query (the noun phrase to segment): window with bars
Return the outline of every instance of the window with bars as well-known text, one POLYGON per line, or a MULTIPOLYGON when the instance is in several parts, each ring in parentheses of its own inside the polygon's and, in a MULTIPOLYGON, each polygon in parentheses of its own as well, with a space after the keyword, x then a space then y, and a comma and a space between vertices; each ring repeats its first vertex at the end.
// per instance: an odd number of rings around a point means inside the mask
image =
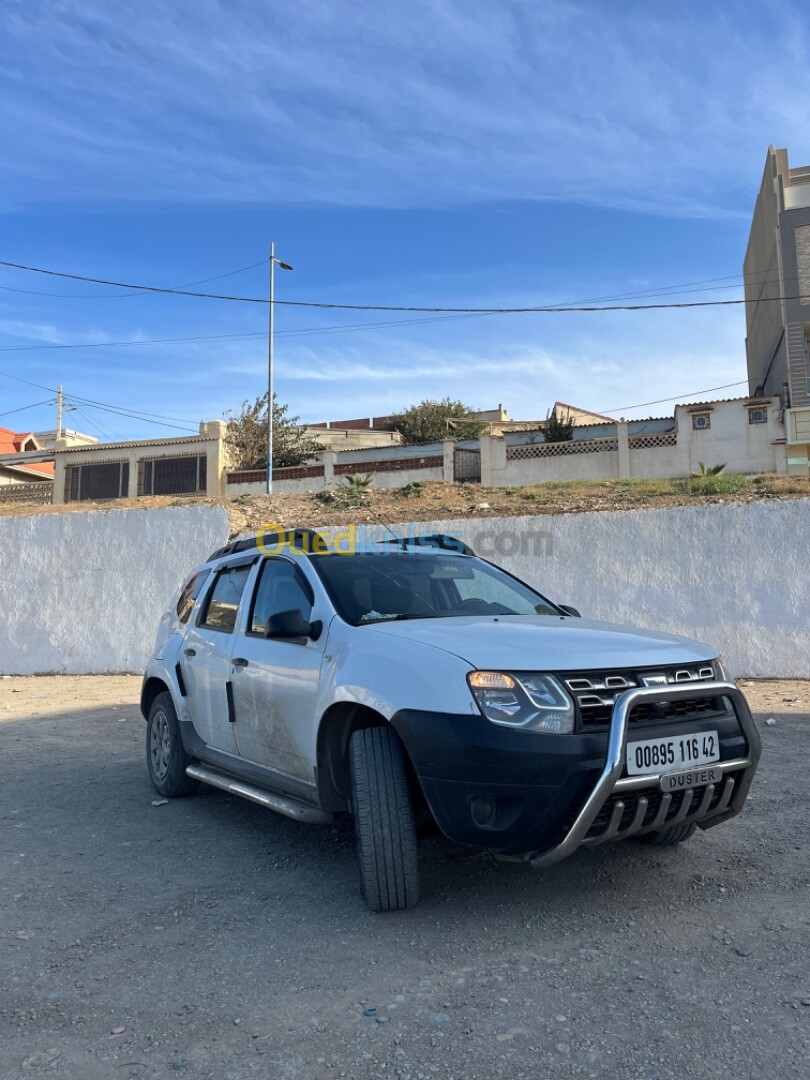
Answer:
POLYGON ((693 415, 692 420, 692 426, 694 430, 708 430, 711 426, 711 418, 710 414, 699 414, 697 415, 693 415))
POLYGON ((748 410, 748 421, 749 425, 756 424, 767 423, 767 410, 763 408, 752 408, 748 410))
POLYGON ((205 455, 185 455, 172 458, 141 459, 138 464, 138 495, 204 494, 207 489, 207 459, 205 455))
POLYGON ((129 463, 125 461, 70 465, 66 468, 66 485, 65 502, 115 499, 127 497, 129 484, 129 463))

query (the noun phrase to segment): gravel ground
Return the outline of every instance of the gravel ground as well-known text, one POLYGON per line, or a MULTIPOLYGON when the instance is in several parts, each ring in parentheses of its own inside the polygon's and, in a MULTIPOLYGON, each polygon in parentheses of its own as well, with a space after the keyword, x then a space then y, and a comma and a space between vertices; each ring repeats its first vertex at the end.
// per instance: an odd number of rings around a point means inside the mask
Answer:
POLYGON ((428 1078, 446 1080, 594 1077, 600 1080, 667 1080, 678 1077, 792 1078, 810 1075, 810 1002, 807 777, 810 766, 810 683, 746 683, 765 749, 750 803, 740 817, 668 852, 629 843, 586 850, 542 874, 468 853, 435 836, 420 848, 424 899, 414 911, 374 917, 360 903, 351 829, 306 827, 214 790, 154 808, 143 760, 144 725, 136 706, 139 680, 129 677, 0 679, 0 846, 0 1076, 94 1078, 428 1078))

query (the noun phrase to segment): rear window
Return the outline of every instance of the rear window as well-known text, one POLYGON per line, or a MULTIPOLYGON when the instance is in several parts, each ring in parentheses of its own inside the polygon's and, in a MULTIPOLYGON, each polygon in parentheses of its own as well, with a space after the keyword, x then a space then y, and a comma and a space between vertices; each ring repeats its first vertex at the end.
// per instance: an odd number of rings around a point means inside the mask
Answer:
POLYGON ((176 611, 178 619, 183 624, 187 623, 202 589, 211 575, 209 569, 193 573, 186 582, 176 605, 176 611))
POLYGON ((243 565, 224 569, 220 571, 209 594, 202 623, 208 628, 231 632, 235 626, 242 594, 251 571, 251 565, 243 565))

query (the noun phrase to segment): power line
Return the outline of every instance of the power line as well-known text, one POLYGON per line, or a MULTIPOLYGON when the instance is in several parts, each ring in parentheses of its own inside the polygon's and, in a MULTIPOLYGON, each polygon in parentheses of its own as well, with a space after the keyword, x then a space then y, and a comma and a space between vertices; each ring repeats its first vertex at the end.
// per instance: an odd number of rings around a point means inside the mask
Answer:
MULTIPOLYGON (((168 420, 177 420, 184 428, 172 423, 161 424, 158 426, 171 427, 191 433, 197 433, 198 429, 193 426, 193 422, 186 419, 163 417, 158 414, 146 413, 142 414, 105 403, 83 398, 75 395, 64 398, 71 401, 75 404, 80 403, 88 407, 99 408, 120 415, 150 423, 158 423, 159 419, 168 420)), ((54 393, 58 392, 55 388, 27 380, 6 372, 0 371, 0 376, 28 385, 54 393)))
MULTIPOLYGON (((132 292, 121 294, 62 294, 20 289, 0 284, 0 289, 20 294, 72 299, 117 299, 126 296, 141 295, 140 287, 134 287, 132 292)), ((266 259, 262 261, 222 274, 179 285, 173 288, 179 290, 233 276, 266 264, 266 259)))
POLYGON ((266 333, 242 333, 240 334, 208 335, 189 337, 150 339, 133 339, 129 340, 83 343, 48 343, 37 345, 11 346, 0 346, 0 351, 24 351, 105 348, 171 343, 183 343, 243 338, 266 337, 266 333))
POLYGON ((605 414, 616 412, 629 411, 634 409, 672 401, 676 401, 680 399, 714 391, 748 384, 748 379, 740 381, 677 395, 664 399, 659 399, 634 405, 597 410, 597 412, 605 414))
POLYGON ((44 405, 49 405, 53 404, 53 399, 47 399, 49 400, 42 401, 10 410, 0 413, 0 417, 4 417, 44 405))
POLYGON ((84 422, 97 431, 101 436, 102 440, 107 439, 111 441, 118 441, 121 437, 119 433, 103 424, 98 420, 90 417, 80 409, 78 405, 73 404, 68 407, 84 420, 84 422))
POLYGON ((154 414, 143 414, 71 395, 65 399, 80 406, 96 410, 100 410, 111 414, 152 424, 158 426, 175 429, 190 434, 198 434, 198 428, 192 425, 187 421, 181 421, 174 423, 166 419, 153 419, 154 414))
MULTIPOLYGON (((518 307, 435 307, 408 305, 343 304, 327 302, 275 300, 274 303, 283 306, 330 310, 390 311, 438 314, 470 315, 581 312, 626 311, 680 309, 728 306, 738 306, 746 303, 745 299, 731 300, 691 301, 672 303, 621 305, 567 305, 561 304, 518 307)), ((268 298, 247 297, 206 293, 121 282, 72 274, 0 260, 0 265, 35 273, 158 294, 175 295, 235 302, 265 305, 270 303, 268 298)), ((801 295, 788 297, 760 298, 759 302, 808 299, 801 295)))
MULTIPOLYGON (((32 351, 145 346, 154 344, 207 342, 212 341, 257 338, 266 338, 265 332, 246 333, 151 339, 133 339, 129 340, 85 343, 48 343, 36 345, 10 346, 0 346, 0 351, 32 351)), ((277 331, 275 337, 312 336, 387 328, 398 326, 431 323, 481 317, 497 313, 492 311, 479 313, 437 316, 420 319, 394 320, 370 323, 347 324, 322 327, 299 328, 277 331)), ((685 289, 687 285, 699 285, 703 282, 693 282, 678 286, 667 286, 647 291, 595 298, 611 300, 658 294, 676 295, 686 291, 705 291, 685 289)), ((728 280, 728 278, 704 279, 708 282, 728 280)), ((739 285, 717 286, 717 288, 739 288, 739 285)), ((570 302, 576 304, 588 303, 588 300, 570 302)))
POLYGON ((197 434, 197 430, 191 427, 181 426, 163 421, 154 420, 116 409, 84 402, 83 404, 88 408, 96 410, 100 410, 113 415, 136 420, 165 428, 169 428, 183 432, 187 434, 197 434))
POLYGON ((187 418, 181 418, 132 409, 128 409, 108 403, 94 400, 75 395, 71 395, 72 399, 82 404, 103 407, 120 411, 128 415, 136 417, 142 416, 153 419, 161 419, 178 422, 179 423, 194 426, 194 423, 187 418))
MULTIPOLYGON (((90 399, 83 398, 76 395, 70 395, 70 400, 91 407, 101 408, 134 419, 142 420, 152 423, 156 422, 153 418, 169 420, 175 420, 187 426, 178 429, 196 433, 198 429, 193 426, 193 422, 184 418, 164 417, 160 414, 140 413, 90 399)), ((54 393, 59 392, 54 388, 27 380, 6 372, 0 371, 0 376, 54 393)), ((165 424, 161 426, 177 427, 177 424, 165 424)))
MULTIPOLYGON (((23 346, 0 346, 0 351, 30 351, 121 347, 173 343, 187 343, 204 342, 233 339, 267 338, 266 332, 213 335, 203 335, 188 337, 152 339, 138 339, 105 342, 27 345, 23 346)), ((277 331, 275 337, 285 336, 326 334, 422 323, 430 323, 480 317, 480 315, 471 314, 417 319, 395 320, 381 322, 349 324, 321 327, 301 328, 277 331)))
POLYGON ((0 376, 31 386, 54 393, 58 393, 56 389, 20 377, 9 373, 0 371, 0 376))

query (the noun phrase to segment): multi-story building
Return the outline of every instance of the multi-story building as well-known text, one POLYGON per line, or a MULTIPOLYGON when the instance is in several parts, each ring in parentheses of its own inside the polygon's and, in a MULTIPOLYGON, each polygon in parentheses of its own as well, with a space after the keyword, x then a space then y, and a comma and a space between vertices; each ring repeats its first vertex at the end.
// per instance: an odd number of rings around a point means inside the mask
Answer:
POLYGON ((810 167, 789 168, 787 149, 775 149, 771 146, 768 150, 760 192, 756 200, 744 265, 747 337, 746 342, 749 388, 752 397, 780 395, 785 412, 788 473, 810 476, 810 167))

